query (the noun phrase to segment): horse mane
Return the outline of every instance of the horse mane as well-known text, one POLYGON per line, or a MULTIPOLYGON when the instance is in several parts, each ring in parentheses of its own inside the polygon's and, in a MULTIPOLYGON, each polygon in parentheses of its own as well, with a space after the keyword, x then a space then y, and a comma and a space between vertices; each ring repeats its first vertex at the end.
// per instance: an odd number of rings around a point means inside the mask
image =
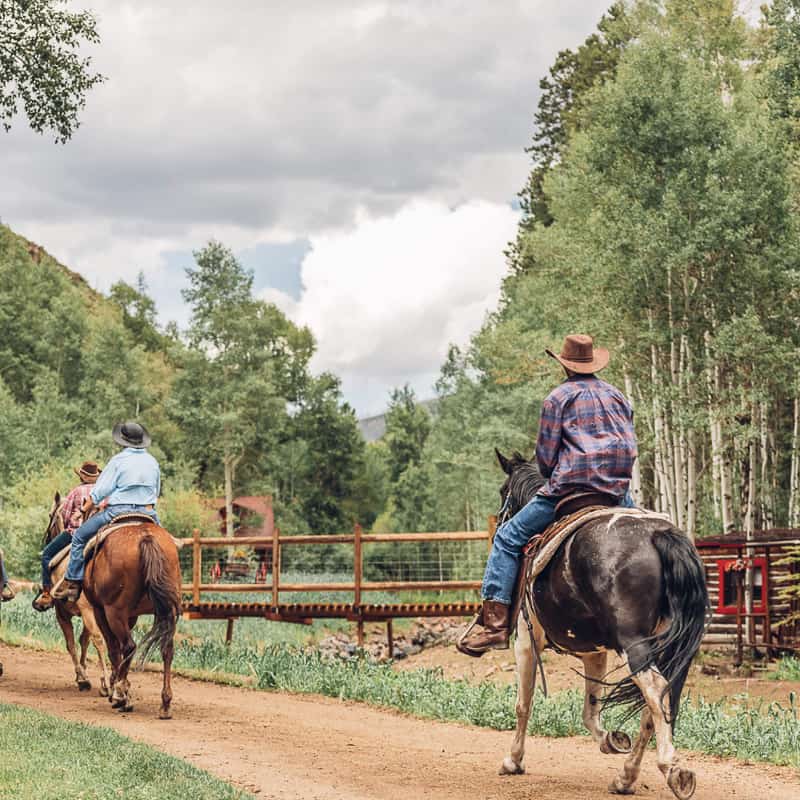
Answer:
POLYGON ((545 479, 541 474, 535 459, 528 460, 518 451, 514 451, 512 455, 508 460, 508 464, 511 469, 508 486, 511 496, 519 509, 528 503, 545 483, 545 479))

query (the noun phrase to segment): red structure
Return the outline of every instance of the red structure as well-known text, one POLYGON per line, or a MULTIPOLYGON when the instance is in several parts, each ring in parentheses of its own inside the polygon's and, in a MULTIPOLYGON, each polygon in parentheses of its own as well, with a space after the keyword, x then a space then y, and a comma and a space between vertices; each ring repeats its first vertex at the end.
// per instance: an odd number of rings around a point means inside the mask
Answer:
POLYGON ((790 552, 800 547, 800 531, 780 529, 755 532, 753 540, 748 543, 744 534, 738 533, 710 539, 697 539, 696 545, 705 566, 712 609, 712 621, 703 643, 708 647, 736 647, 740 652, 743 646, 760 648, 770 654, 800 649, 800 622, 782 626, 775 624, 800 611, 798 601, 788 601, 780 596, 780 589, 793 574, 798 580, 798 564, 781 563, 790 552), (748 614, 744 607, 744 577, 747 569, 752 569, 753 583, 752 611, 748 614), (748 616, 753 621, 752 634, 748 642, 746 632, 748 616))
MULTIPOLYGON (((234 515, 233 527, 234 531, 234 539, 259 537, 271 540, 252 548, 258 559, 255 578, 256 582, 264 582, 272 566, 272 540, 274 528, 274 515, 271 495, 263 496, 243 496, 234 498, 232 504, 234 515)), ((251 564, 239 564, 234 560, 220 560, 213 571, 217 576, 242 577, 251 569, 251 564)), ((227 518, 225 498, 213 498, 210 503, 218 514, 220 535, 225 537, 227 530, 227 518)))

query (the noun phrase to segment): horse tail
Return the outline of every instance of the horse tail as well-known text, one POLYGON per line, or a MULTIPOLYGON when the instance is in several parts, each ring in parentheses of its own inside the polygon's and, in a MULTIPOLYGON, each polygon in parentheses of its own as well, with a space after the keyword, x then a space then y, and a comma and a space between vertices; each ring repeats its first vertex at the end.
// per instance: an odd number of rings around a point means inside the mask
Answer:
POLYGON ((144 578, 144 584, 154 608, 154 620, 152 628, 145 635, 140 643, 138 659, 140 666, 147 660, 156 646, 164 647, 173 639, 181 609, 181 601, 179 591, 175 583, 169 563, 161 547, 152 534, 148 533, 141 538, 139 545, 140 561, 144 578))
POLYGON ((693 543, 682 531, 672 528, 653 533, 653 543, 661 559, 663 579, 663 601, 668 621, 667 627, 653 638, 651 654, 656 666, 667 681, 667 689, 670 699, 670 716, 673 727, 679 711, 681 694, 693 660, 698 650, 710 619, 710 606, 706 582, 705 568, 693 543))
MULTIPOLYGON (((632 675, 655 666, 668 683, 663 694, 670 694, 670 720, 673 727, 679 711, 681 694, 693 659, 699 648, 710 618, 710 608, 704 566, 691 540, 677 528, 655 531, 652 535, 652 541, 661 561, 662 571, 661 615, 666 624, 661 631, 627 648, 632 675), (630 663, 630 651, 640 654, 635 663, 630 663)), ((629 675, 618 683, 608 684, 612 687, 604 701, 604 707, 624 706, 628 708, 627 718, 643 708, 645 703, 640 691, 629 675)))

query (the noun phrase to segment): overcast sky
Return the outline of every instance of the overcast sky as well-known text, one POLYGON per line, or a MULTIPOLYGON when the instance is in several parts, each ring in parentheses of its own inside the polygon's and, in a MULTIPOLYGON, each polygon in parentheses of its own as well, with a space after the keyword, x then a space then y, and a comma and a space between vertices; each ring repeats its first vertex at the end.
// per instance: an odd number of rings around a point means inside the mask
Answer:
POLYGON ((211 2, 86 0, 71 4, 95 10, 103 43, 91 51, 108 81, 89 95, 81 129, 65 147, 28 131, 20 117, 9 134, 0 134, 0 218, 105 291, 117 279, 133 280, 143 270, 163 320, 187 321, 180 295, 191 253, 213 237, 231 246, 255 275, 257 292, 314 330, 319 346, 314 368, 333 370, 343 378, 346 397, 362 415, 384 410, 389 388, 410 381, 421 397, 428 397, 449 342, 464 344, 496 302, 505 266, 502 251, 516 229, 515 199, 528 171, 527 146, 541 79, 559 49, 576 46, 592 31, 608 3, 604 0, 393 0, 389 3, 336 0, 282 0, 211 2))

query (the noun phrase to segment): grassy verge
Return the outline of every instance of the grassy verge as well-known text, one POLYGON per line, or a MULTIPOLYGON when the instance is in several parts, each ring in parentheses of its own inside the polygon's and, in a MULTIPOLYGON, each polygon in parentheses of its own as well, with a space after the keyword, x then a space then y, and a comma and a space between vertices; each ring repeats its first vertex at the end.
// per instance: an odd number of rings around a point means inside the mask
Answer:
POLYGON ((178 759, 160 753, 144 745, 136 743, 110 730, 67 721, 17 706, 0 704, 0 786, 4 797, 20 800, 62 800, 67 797, 86 800, 169 800, 243 800, 251 796, 178 759))
MULTIPOLYGON (((335 698, 364 702, 427 718, 460 722, 507 731, 515 726, 515 688, 487 683, 477 685, 445 679, 440 670, 395 671, 391 666, 372 663, 362 658, 345 661, 323 659, 317 652, 273 639, 279 633, 260 621, 260 632, 267 642, 256 642, 248 636, 228 647, 222 641, 219 627, 215 636, 180 640, 176 650, 175 667, 222 682, 240 683, 245 677, 256 689, 318 694, 335 698)), ((690 698, 683 704, 676 731, 676 746, 722 756, 800 767, 800 718, 793 693, 787 705, 745 702, 741 697, 710 703, 700 698, 690 698)), ((537 694, 528 728, 531 734, 549 736, 585 735, 582 719, 582 695, 577 691, 560 692, 547 699, 537 694)), ((5 616, 3 636, 16 641, 58 641, 59 634, 51 615, 37 615, 21 606, 5 616)), ((608 728, 619 725, 611 713, 605 721, 608 728)), ((633 734, 638 728, 631 722, 621 726, 633 734)))

